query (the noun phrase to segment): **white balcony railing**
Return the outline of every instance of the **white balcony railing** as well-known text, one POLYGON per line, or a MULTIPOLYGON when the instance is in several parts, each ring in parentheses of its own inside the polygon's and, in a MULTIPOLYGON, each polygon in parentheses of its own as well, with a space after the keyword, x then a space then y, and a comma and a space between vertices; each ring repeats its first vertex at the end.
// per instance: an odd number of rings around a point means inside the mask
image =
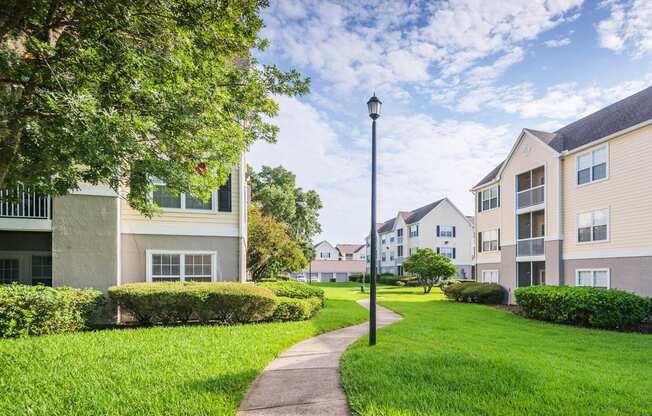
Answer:
POLYGON ((545 197, 545 185, 540 185, 540 186, 521 191, 517 193, 517 209, 525 208, 538 205, 544 203, 545 197))
POLYGON ((544 254, 544 237, 538 237, 534 238, 518 240, 517 245, 517 256, 521 257, 526 256, 538 256, 544 254))
POLYGON ((51 219, 51 208, 50 197, 41 196, 22 187, 19 187, 14 190, 0 190, 0 217, 9 218, 47 219, 51 219))

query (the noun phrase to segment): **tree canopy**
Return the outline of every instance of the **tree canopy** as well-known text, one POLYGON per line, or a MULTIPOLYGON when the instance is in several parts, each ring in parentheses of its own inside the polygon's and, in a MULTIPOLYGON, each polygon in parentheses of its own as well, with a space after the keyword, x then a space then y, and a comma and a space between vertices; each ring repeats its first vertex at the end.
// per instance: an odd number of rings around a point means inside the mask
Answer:
POLYGON ((226 181, 231 166, 239 162, 240 154, 256 140, 274 141, 278 129, 268 121, 279 111, 272 95, 306 94, 310 82, 295 71, 284 72, 273 66, 261 64, 254 58, 253 51, 265 49, 266 41, 258 36, 263 24, 260 14, 267 0, 212 1, 198 0, 7 0, 0 9, 0 188, 9 188, 20 183, 42 194, 62 195, 84 183, 106 183, 116 190, 129 189, 126 197, 132 206, 144 213, 151 213, 153 209, 148 197, 153 177, 163 180, 173 189, 204 197, 226 181))
POLYGON ((435 252, 431 249, 427 248, 417 249, 418 250, 403 261, 403 267, 406 272, 416 275, 419 284, 423 287, 424 293, 430 293, 432 287, 453 276, 457 273, 457 269, 449 258, 435 252))
POLYGON ((275 167, 263 166, 259 173, 249 168, 249 176, 251 180, 252 201, 260 207, 261 212, 272 217, 277 221, 286 225, 289 236, 300 244, 305 256, 310 259, 314 258, 314 250, 311 239, 322 230, 319 221, 319 210, 323 207, 322 202, 317 192, 313 190, 305 191, 301 188, 296 186, 296 176, 290 171, 281 166, 275 167))
POLYGON ((304 255, 298 243, 290 238, 286 231, 286 225, 278 222, 270 216, 263 214, 258 207, 249 207, 247 261, 247 266, 251 274, 252 280, 256 281, 266 278, 276 278, 280 272, 302 271, 307 265, 308 261, 304 255))

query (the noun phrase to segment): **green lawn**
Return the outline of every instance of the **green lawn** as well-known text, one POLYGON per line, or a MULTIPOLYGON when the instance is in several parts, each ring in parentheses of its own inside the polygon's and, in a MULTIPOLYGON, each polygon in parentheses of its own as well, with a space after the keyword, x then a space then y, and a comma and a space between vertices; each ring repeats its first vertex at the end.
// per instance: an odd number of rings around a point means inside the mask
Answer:
POLYGON ((353 302, 355 285, 327 285, 327 307, 310 321, 235 326, 229 327, 205 326, 114 330, 36 337, 14 340, 0 340, 0 415, 182 415, 233 414, 251 382, 272 359, 292 344, 319 333, 365 321, 367 316, 366 310, 353 302))
POLYGON ((344 355, 342 364, 343 380, 354 413, 367 415, 652 415, 652 336, 585 329, 527 320, 504 311, 485 306, 456 303, 442 300, 440 292, 422 296, 417 289, 393 288, 386 287, 379 290, 380 303, 402 314, 405 320, 379 330, 377 347, 368 348, 366 337, 353 345, 344 355))

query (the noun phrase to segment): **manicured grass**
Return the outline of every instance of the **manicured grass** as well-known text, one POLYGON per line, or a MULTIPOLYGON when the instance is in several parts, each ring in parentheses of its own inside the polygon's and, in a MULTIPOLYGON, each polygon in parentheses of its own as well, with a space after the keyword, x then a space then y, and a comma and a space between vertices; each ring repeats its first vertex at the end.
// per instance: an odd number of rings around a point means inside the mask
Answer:
POLYGON ((358 341, 344 354, 342 364, 343 382, 354 413, 365 415, 652 415, 652 336, 586 329, 527 320, 505 311, 482 305, 461 304, 443 300, 441 294, 421 295, 419 289, 387 288, 379 290, 380 303, 404 315, 404 320, 379 330, 377 346, 370 349, 365 338, 358 341))
POLYGON ((310 321, 233 326, 229 327, 207 326, 111 330, 0 341, 0 415, 164 415, 181 414, 185 415, 234 414, 248 387, 260 371, 278 354, 296 342, 319 333, 365 321, 367 312, 355 302, 355 285, 327 285, 327 307, 310 321))

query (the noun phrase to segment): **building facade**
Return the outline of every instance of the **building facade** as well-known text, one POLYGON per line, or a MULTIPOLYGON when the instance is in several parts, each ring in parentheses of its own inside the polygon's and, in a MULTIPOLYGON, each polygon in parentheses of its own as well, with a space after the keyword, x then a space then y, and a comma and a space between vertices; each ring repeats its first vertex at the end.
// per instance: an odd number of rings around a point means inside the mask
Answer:
POLYGON ((247 200, 244 163, 233 168, 228 182, 215 192, 209 201, 202 201, 185 194, 175 195, 167 191, 165 184, 158 183, 152 197, 162 209, 162 214, 148 219, 135 211, 109 187, 86 185, 66 196, 52 198, 39 196, 22 189, 1 192, 6 196, 10 191, 18 196, 19 202, 0 202, 0 283, 42 284, 56 286, 89 287, 104 290, 113 285, 136 282, 177 281, 246 281, 247 200))
MULTIPOLYGON (((378 239, 378 268, 381 273, 404 274, 402 262, 419 248, 429 248, 438 253, 450 258, 459 271, 457 277, 470 279, 473 275, 474 238, 473 221, 466 217, 449 199, 445 198, 411 211, 401 211, 393 218, 377 225, 378 239)), ((366 269, 370 271, 370 240, 368 235, 366 241, 366 269)))
POLYGON ((336 281, 339 282, 346 282, 352 274, 359 274, 365 272, 364 253, 364 245, 360 244, 338 244, 334 246, 325 240, 314 246, 315 252, 315 259, 310 262, 308 267, 301 272, 291 274, 294 278, 301 281, 324 282, 336 281))
POLYGON ((507 288, 513 303, 513 289, 538 284, 580 286, 623 289, 648 296, 652 295, 652 221, 648 211, 652 204, 650 182, 652 175, 652 88, 648 88, 551 133, 528 129, 522 131, 507 158, 472 189, 476 203, 476 280, 496 282, 507 288))

